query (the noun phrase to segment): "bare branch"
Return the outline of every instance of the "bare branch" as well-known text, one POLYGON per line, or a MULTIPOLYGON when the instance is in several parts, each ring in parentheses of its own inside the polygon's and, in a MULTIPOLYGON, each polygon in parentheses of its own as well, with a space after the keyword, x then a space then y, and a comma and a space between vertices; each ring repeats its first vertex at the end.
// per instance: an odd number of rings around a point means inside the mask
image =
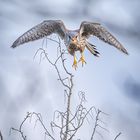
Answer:
POLYGON ((114 140, 118 140, 116 139, 121 135, 121 131, 120 134, 119 132, 117 136, 116 134, 116 138, 115 136, 114 140))
POLYGON ((102 112, 98 109, 95 121, 95 123, 92 134, 90 140, 93 140, 93 138, 95 134, 96 129, 97 129, 98 124, 99 114, 102 112))
POLYGON ((1 131, 0 132, 0 140, 3 140, 3 137, 1 131))
POLYGON ((11 130, 18 131, 16 132, 20 133, 21 136, 23 140, 27 140, 27 136, 25 135, 24 134, 22 128, 27 119, 30 117, 31 113, 28 112, 26 116, 22 122, 19 127, 19 129, 15 128, 11 128, 11 130))
MULTIPOLYGON (((85 106, 86 101, 85 94, 82 90, 78 93, 79 101, 76 105, 75 107, 75 111, 73 113, 71 107, 73 91, 73 87, 74 85, 73 80, 74 76, 68 69, 65 64, 66 60, 67 51, 63 49, 62 48, 60 38, 58 38, 58 41, 50 38, 46 38, 46 41, 47 41, 47 39, 54 42, 58 45, 57 50, 57 57, 56 59, 52 61, 52 60, 45 49, 43 47, 38 49, 35 54, 34 57, 35 58, 39 52, 40 54, 40 63, 42 60, 42 58, 45 58, 50 65, 54 68, 58 76, 58 81, 63 85, 64 89, 64 96, 66 103, 66 110, 62 111, 57 110, 54 112, 53 119, 50 124, 51 132, 51 134, 45 125, 42 118, 41 114, 35 112, 31 113, 27 113, 27 115, 24 119, 20 125, 19 129, 13 128, 11 129, 18 132, 19 132, 23 140, 27 140, 27 138, 25 134, 24 136, 23 130, 23 126, 28 118, 29 119, 31 120, 34 115, 36 119, 34 127, 36 127, 37 123, 39 122, 45 132, 45 140, 47 136, 53 140, 55 140, 54 133, 56 128, 58 131, 60 140, 72 140, 83 125, 85 121, 89 122, 89 118, 91 118, 96 121, 95 122, 93 126, 93 130, 91 135, 90 140, 93 140, 95 133, 99 134, 102 138, 103 137, 101 133, 97 131, 97 128, 102 129, 108 132, 108 130, 102 126, 102 124, 106 124, 99 118, 100 114, 109 115, 96 108, 93 106, 88 109, 85 106), (60 68, 60 64, 61 64, 63 72, 63 76, 60 68), (64 76, 65 73, 65 78, 64 76)), ((113 139, 115 140, 119 137, 120 133, 113 139)), ((55 138, 58 139, 58 138, 59 137, 55 138)), ((47 46, 47 42, 46 43, 47 46)))
POLYGON ((36 112, 30 113, 28 112, 26 116, 20 125, 19 129, 15 128, 11 128, 11 130, 13 130, 19 133, 20 133, 21 136, 23 140, 27 140, 27 136, 25 134, 24 136, 23 129, 22 131, 23 126, 27 120, 32 118, 32 117, 34 114, 37 118, 35 122, 35 126, 38 120, 39 121, 41 125, 44 129, 45 130, 45 134, 51 138, 53 140, 55 140, 55 138, 51 135, 47 129, 44 124, 40 113, 34 113, 36 112))

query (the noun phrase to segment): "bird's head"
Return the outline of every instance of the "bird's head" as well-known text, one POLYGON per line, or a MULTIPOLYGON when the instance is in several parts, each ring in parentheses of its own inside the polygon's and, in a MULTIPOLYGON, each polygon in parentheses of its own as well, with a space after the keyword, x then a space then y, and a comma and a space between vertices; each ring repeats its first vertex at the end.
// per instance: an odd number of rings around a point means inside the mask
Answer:
POLYGON ((78 42, 78 33, 73 31, 74 32, 69 32, 68 36, 70 41, 70 43, 77 44, 78 42))

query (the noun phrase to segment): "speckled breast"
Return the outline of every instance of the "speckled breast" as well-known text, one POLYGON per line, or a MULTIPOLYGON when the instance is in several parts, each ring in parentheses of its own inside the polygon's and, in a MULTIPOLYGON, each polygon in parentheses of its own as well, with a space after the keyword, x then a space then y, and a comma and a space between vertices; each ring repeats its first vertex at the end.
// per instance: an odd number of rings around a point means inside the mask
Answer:
POLYGON ((76 44, 71 43, 68 48, 68 52, 72 55, 74 55, 75 51, 78 51, 79 49, 76 44))

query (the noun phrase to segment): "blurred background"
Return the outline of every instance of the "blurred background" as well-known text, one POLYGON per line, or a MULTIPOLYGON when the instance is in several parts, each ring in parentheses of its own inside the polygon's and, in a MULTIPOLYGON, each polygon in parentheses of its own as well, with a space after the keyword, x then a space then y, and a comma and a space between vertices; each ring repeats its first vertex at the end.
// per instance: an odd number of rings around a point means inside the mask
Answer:
MULTIPOLYGON (((45 120, 47 126, 52 119, 53 113, 56 109, 61 111, 65 105, 63 97, 64 95, 62 85, 57 81, 58 77, 54 69, 44 60, 40 65, 39 58, 33 59, 35 53, 42 45, 43 40, 39 40, 34 42, 23 45, 16 49, 11 49, 10 47, 17 38, 26 31, 44 20, 55 19, 62 19, 68 29, 75 29, 79 28, 81 21, 85 20, 95 22, 99 22, 109 30, 124 46, 129 51, 129 57, 123 54, 114 48, 102 42, 96 38, 90 38, 90 42, 96 45, 101 54, 100 58, 96 58, 87 51, 85 51, 85 56, 87 63, 82 69, 80 64, 76 72, 71 66, 73 59, 70 55, 67 60, 69 69, 75 76, 74 83, 74 99, 73 106, 77 104, 77 93, 82 90, 85 91, 86 97, 88 102, 86 104, 87 108, 93 105, 110 115, 101 117, 108 124, 105 126, 109 131, 109 133, 103 132, 100 129, 97 131, 102 132, 104 139, 111 140, 120 132, 123 134, 119 137, 119 140, 140 140, 140 55, 140 14, 139 10, 140 4, 139 0, 87 0, 38 0, 0 0, 0 80, 0 129, 2 132, 5 140, 15 140, 20 138, 20 136, 14 133, 9 136, 10 127, 18 127, 28 111, 31 112, 40 112, 45 120)), ((39 139, 44 138, 41 128, 34 129, 29 123, 25 127, 25 131, 29 139, 39 139)), ((92 122, 85 126, 77 138, 87 140, 90 135, 94 122, 92 122)), ((56 57, 57 52, 56 51, 57 45, 49 41, 47 47, 51 58, 56 57)), ((102 139, 97 133, 96 135, 96 140, 102 139)))

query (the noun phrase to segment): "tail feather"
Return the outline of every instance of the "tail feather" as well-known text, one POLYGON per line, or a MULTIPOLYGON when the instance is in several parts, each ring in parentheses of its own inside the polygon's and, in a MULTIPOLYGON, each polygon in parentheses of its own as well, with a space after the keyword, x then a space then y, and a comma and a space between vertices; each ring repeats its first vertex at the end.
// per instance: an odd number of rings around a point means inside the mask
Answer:
POLYGON ((99 57, 99 54, 101 54, 97 51, 96 46, 87 42, 86 47, 94 56, 99 57))

